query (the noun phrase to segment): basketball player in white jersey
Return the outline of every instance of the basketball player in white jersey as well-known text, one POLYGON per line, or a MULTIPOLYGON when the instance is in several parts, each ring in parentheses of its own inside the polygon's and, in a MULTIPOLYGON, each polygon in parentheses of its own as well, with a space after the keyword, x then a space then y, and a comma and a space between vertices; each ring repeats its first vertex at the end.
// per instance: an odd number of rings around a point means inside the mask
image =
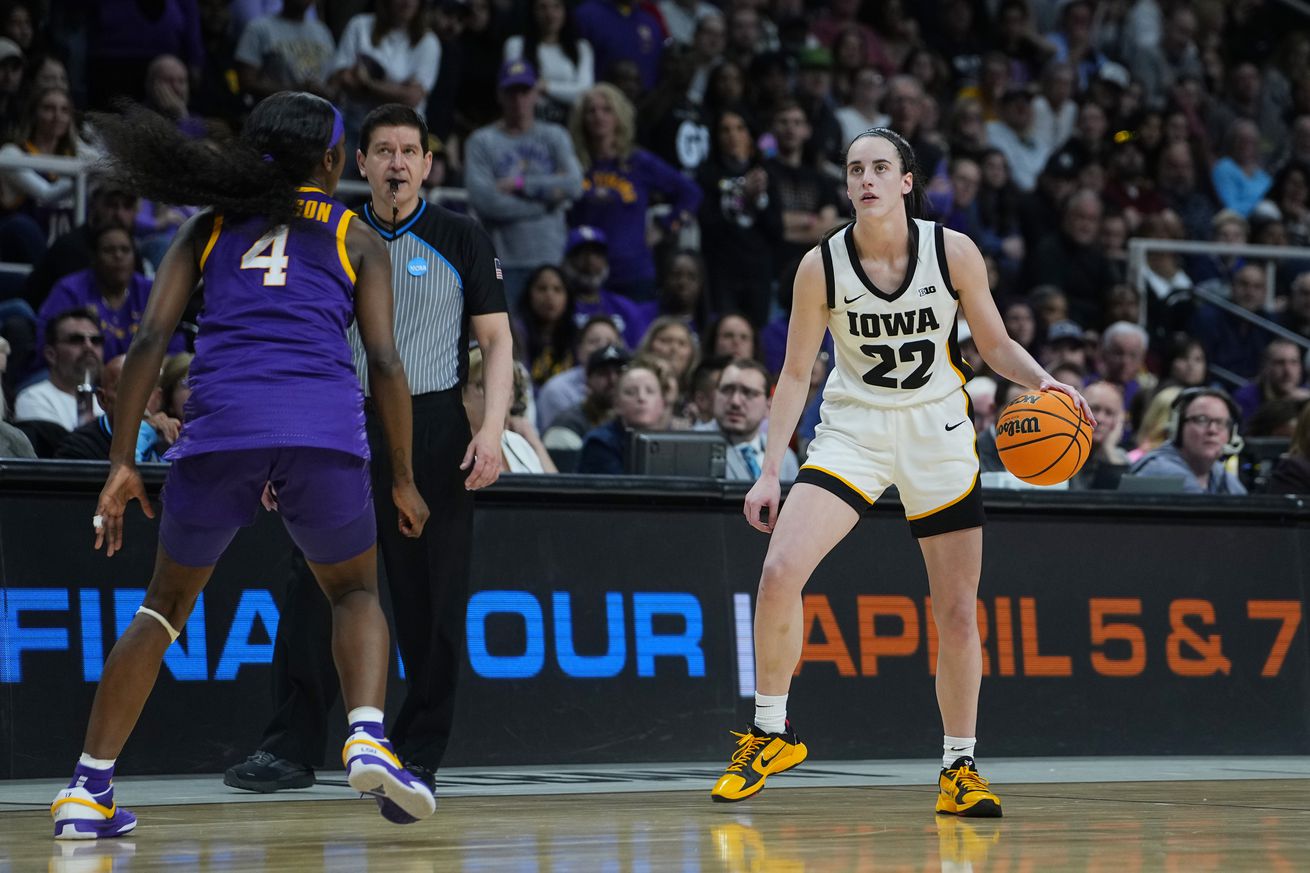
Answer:
POLYGON ((802 590, 818 563, 855 525, 863 511, 894 483, 925 561, 939 641, 936 686, 945 735, 936 811, 964 816, 1000 817, 1002 803, 978 772, 973 759, 982 649, 976 622, 976 599, 981 570, 983 513, 971 410, 963 386, 970 376, 956 343, 956 316, 961 306, 983 359, 1001 376, 1031 389, 1060 391, 1075 399, 1088 421, 1094 420, 1087 403, 1074 387, 1055 381, 1005 330, 989 289, 983 257, 968 237, 916 217, 923 200, 911 146, 895 131, 876 127, 856 137, 847 149, 847 192, 857 217, 806 254, 797 272, 784 367, 773 399, 762 475, 745 499, 747 522, 772 536, 762 572, 755 613, 756 715, 711 794, 716 801, 739 801, 760 791, 767 776, 801 764, 808 752, 786 719, 786 695, 802 650, 802 590), (835 340, 836 364, 825 387, 820 426, 780 515, 779 463, 804 405, 810 372, 827 328, 835 340))

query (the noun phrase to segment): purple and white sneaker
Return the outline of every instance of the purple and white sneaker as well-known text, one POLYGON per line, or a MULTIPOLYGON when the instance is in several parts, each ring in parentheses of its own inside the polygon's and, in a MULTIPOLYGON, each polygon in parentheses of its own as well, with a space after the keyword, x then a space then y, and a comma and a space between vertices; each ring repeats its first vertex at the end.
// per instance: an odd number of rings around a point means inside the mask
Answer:
POLYGON ((409 824, 430 816, 436 811, 436 801, 434 795, 422 781, 404 768, 386 739, 379 739, 362 730, 357 730, 347 740, 343 749, 343 759, 349 784, 355 790, 374 797, 384 818, 396 824, 409 824))
POLYGON ((54 838, 61 840, 90 840, 123 836, 133 831, 137 823, 135 815, 127 810, 119 808, 114 804, 112 786, 99 794, 93 794, 83 787, 75 786, 61 790, 52 804, 51 811, 54 822, 54 838))

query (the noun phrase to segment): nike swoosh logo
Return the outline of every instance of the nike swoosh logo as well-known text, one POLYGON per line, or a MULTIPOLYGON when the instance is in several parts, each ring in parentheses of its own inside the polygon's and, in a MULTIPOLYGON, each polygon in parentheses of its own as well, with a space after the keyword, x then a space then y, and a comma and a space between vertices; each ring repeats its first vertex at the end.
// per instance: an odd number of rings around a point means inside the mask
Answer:
POLYGON ((757 771, 761 772, 765 772, 774 759, 783 751, 781 749, 766 759, 762 752, 757 761, 757 771))
POLYGON ((965 423, 968 419, 958 422, 953 425, 949 425, 945 426, 945 430, 948 432, 952 431, 965 423))
POLYGON ((864 293, 859 293, 861 294, 857 294, 855 298, 844 298, 844 303, 848 305, 854 302, 862 297, 864 293))

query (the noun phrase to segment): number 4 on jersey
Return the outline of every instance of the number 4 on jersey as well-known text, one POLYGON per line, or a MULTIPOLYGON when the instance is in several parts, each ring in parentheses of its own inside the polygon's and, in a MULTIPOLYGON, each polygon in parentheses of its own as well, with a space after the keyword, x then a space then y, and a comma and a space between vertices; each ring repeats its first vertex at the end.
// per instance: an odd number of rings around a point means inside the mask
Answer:
POLYGON ((264 286, 286 286, 286 270, 290 259, 285 254, 288 235, 288 228, 284 226, 268 232, 258 240, 243 254, 240 265, 241 269, 256 269, 265 271, 261 281, 264 286))

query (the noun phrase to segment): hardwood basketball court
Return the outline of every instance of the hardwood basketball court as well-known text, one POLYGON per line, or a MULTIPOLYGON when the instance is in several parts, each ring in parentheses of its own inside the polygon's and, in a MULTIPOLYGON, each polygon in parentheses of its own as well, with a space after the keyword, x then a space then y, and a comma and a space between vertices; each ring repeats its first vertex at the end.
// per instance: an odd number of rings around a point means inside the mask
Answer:
POLYGON ((709 764, 467 769, 442 772, 438 815, 421 824, 398 828, 377 817, 372 801, 352 797, 338 773, 327 773, 313 790, 262 796, 232 791, 216 776, 118 780, 118 801, 136 812, 141 823, 130 837, 93 844, 54 842, 46 808, 58 782, 29 780, 0 783, 0 872, 43 870, 71 873, 143 871, 497 871, 652 871, 768 873, 831 871, 1106 871, 1298 871, 1310 869, 1310 758, 1037 759, 981 761, 1005 801, 1005 819, 972 821, 934 815, 931 761, 812 762, 774 779, 759 797, 737 804, 712 804, 707 791, 718 769, 709 764))

